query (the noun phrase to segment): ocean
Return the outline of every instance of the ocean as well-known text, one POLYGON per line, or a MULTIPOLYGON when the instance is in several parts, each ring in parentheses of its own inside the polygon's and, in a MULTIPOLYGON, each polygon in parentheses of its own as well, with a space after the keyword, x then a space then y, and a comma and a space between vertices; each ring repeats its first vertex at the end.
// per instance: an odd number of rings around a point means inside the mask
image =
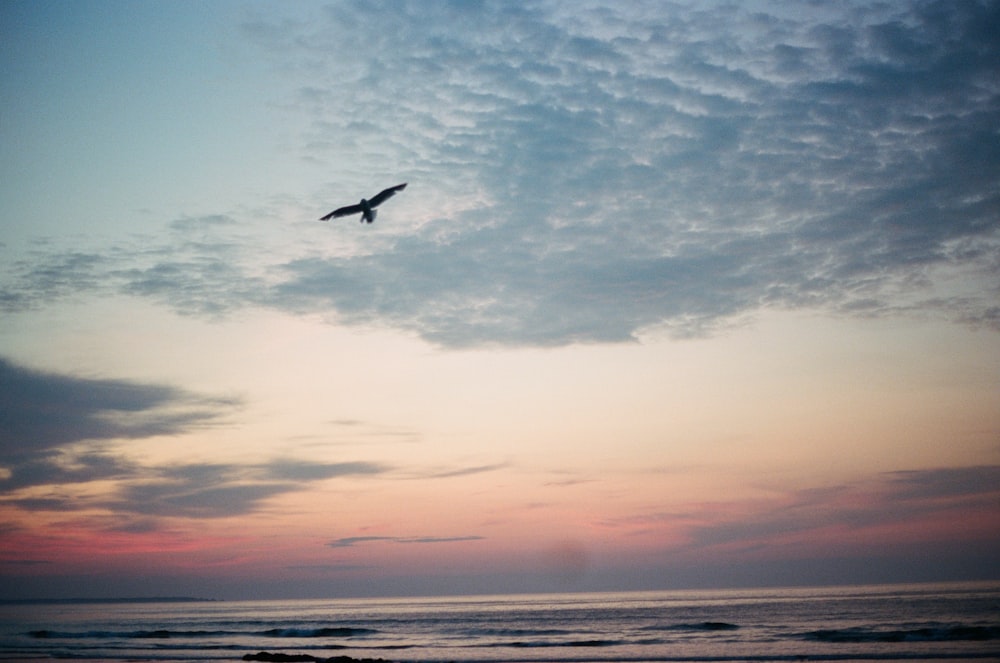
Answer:
POLYGON ((57 658, 109 661, 239 661, 244 655, 264 652, 325 658, 339 655, 395 661, 515 662, 720 661, 868 661, 872 660, 941 661, 1000 660, 1000 583, 846 587, 374 599, 0 604, 0 659, 57 658))

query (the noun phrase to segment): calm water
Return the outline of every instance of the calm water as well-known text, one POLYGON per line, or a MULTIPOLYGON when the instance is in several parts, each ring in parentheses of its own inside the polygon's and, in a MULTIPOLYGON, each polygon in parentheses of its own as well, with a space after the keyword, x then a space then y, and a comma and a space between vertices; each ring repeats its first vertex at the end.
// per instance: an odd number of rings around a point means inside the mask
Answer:
POLYGON ((244 654, 264 651, 327 657, 341 655, 408 661, 605 661, 938 660, 1000 659, 1000 584, 970 584, 727 591, 694 591, 431 598, 104 604, 0 605, 0 658, 46 657, 111 660, 239 660, 244 654))

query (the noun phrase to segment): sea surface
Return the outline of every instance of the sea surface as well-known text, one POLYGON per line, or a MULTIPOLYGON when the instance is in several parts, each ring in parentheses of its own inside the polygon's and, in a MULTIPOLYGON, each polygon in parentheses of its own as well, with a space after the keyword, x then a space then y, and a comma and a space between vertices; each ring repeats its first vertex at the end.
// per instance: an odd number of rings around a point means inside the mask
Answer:
POLYGON ((23 604, 0 605, 0 659, 53 658, 111 661, 235 661, 260 651, 328 657, 381 658, 394 661, 525 662, 710 661, 847 661, 900 660, 949 661, 1000 660, 1000 583, 738 590, 684 591, 383 599, 23 604))

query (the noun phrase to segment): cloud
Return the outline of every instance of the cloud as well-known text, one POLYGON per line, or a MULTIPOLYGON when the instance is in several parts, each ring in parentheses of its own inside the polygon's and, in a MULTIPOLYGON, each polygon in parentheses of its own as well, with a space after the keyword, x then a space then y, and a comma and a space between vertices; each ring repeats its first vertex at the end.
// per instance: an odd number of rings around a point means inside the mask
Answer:
MULTIPOLYGON (((980 27, 997 22, 997 8, 968 3, 944 13, 935 3, 915 3, 887 15, 855 8, 833 16, 761 16, 713 6, 695 13, 664 6, 574 11, 573 20, 540 7, 483 9, 476 17, 476 29, 456 34, 449 22, 468 19, 443 9, 394 12, 412 49, 388 49, 357 76, 370 90, 363 113, 405 127, 437 127, 408 139, 378 122, 371 128, 411 147, 420 165, 480 192, 487 205, 424 227, 360 258, 301 258, 286 263, 287 276, 276 288, 277 300, 292 309, 334 309, 345 321, 380 322, 409 329, 441 345, 530 344, 629 340, 646 327, 664 325, 679 335, 701 334, 733 316, 770 306, 808 306, 869 313, 894 310, 929 281, 931 267, 954 264, 953 243, 972 238, 993 241, 991 256, 997 256, 999 198, 992 183, 1000 172, 996 127, 1000 106, 990 88, 998 47, 980 27), (415 92, 414 100, 400 108, 398 90, 415 92), (447 73, 430 65, 448 61, 447 73), (435 74, 413 79, 414 70, 435 74)), ((347 24, 365 25, 378 9, 348 5, 322 31, 325 45, 332 31, 349 41, 362 35, 341 34, 347 24)), ((301 34, 310 54, 337 68, 340 49, 322 45, 301 34)), ((317 111, 346 123, 352 115, 334 96, 317 111)), ((330 145, 348 132, 322 125, 330 145)))
POLYGON ((108 270, 108 259, 103 251, 92 252, 64 251, 43 244, 12 264, 8 269, 8 282, 0 286, 0 305, 5 312, 18 312, 37 307, 43 303, 69 295, 101 287, 106 279, 108 270))
MULTIPOLYGON (((122 441, 163 436, 177 437, 215 423, 242 405, 237 399, 202 396, 175 387, 122 380, 86 378, 32 370, 0 358, 0 468, 0 499, 24 511, 76 511, 100 508, 117 514, 162 517, 214 518, 251 513, 270 497, 303 489, 314 482, 348 476, 375 476, 388 470, 381 464, 362 461, 330 463, 280 457, 261 463, 194 463, 148 466, 129 458, 122 441), (109 497, 105 489, 99 497, 76 488, 99 482, 114 484, 109 497)), ((151 527, 151 521, 132 521, 133 526, 151 527)))
POLYGON ((978 499, 1000 493, 1000 466, 974 466, 959 468, 941 468, 925 470, 897 471, 889 474, 891 492, 896 499, 909 500, 927 499, 932 500, 978 499))
MULTIPOLYGON (((381 464, 364 462, 326 463, 277 459, 261 464, 197 463, 150 467, 124 462, 105 462, 95 471, 88 467, 75 472, 66 472, 45 464, 8 485, 0 484, 6 494, 15 494, 17 487, 40 486, 54 490, 63 484, 113 480, 116 484, 109 497, 87 498, 56 492, 45 498, 8 497, 7 502, 27 511, 72 511, 97 508, 107 510, 120 516, 128 514, 155 517, 214 518, 244 515, 258 510, 264 501, 274 496, 303 490, 313 482, 347 476, 374 476, 387 471, 381 464)), ((144 520, 140 526, 148 529, 153 521, 144 520)))
POLYGON ((156 300, 185 313, 214 316, 247 306, 325 315, 343 324, 382 325, 411 332, 444 347, 631 341, 654 328, 679 337, 703 335, 766 308, 809 308, 850 316, 927 314, 999 330, 996 304, 1000 271, 1000 101, 995 84, 1000 47, 989 31, 1000 24, 996 3, 915 1, 890 5, 747 9, 709 2, 692 9, 668 4, 600 6, 415 3, 338 3, 307 18, 260 15, 246 26, 246 35, 298 91, 285 105, 290 127, 299 127, 295 154, 363 192, 392 173, 411 181, 405 197, 361 239, 346 241, 336 225, 337 248, 274 246, 260 233, 240 237, 232 213, 176 221, 172 238, 158 246, 99 252, 52 251, 15 267, 0 304, 14 311, 75 291, 75 282, 156 300))
MULTIPOLYGON (((84 484, 92 482, 121 479, 133 476, 140 471, 139 467, 121 455, 87 449, 81 450, 59 448, 34 454, 26 453, 20 454, 18 458, 8 461, 9 477, 0 481, 0 495, 16 492, 21 489, 36 486, 58 486, 70 484, 84 484)), ((73 497, 36 498, 18 500, 20 507, 32 510, 72 510, 83 507, 73 497)))
POLYGON ((1000 466, 989 465, 958 468, 942 468, 884 473, 865 482, 802 490, 787 495, 780 500, 747 505, 706 505, 701 509, 683 514, 658 514, 660 523, 686 522, 694 549, 713 548, 749 551, 767 549, 773 551, 790 545, 794 547, 820 547, 835 551, 853 547, 883 547, 889 543, 910 544, 914 542, 956 541, 995 541, 994 531, 997 524, 996 504, 1000 491, 1000 466), (954 537, 952 528, 962 529, 963 537, 954 537))
POLYGON ((368 536, 346 537, 334 540, 327 544, 329 547, 338 548, 352 547, 358 544, 374 542, 389 542, 401 544, 433 544, 472 541, 485 540, 482 536, 471 535, 469 536, 441 537, 433 537, 429 536, 417 537, 375 536, 368 536))
POLYGON ((377 474, 385 471, 385 467, 376 463, 364 462, 322 463, 292 460, 275 460, 263 467, 268 478, 279 480, 306 481, 324 480, 337 477, 355 475, 377 474))
POLYGON ((6 502, 27 511, 72 511, 95 507, 95 500, 66 487, 107 482, 123 482, 146 475, 148 471, 115 446, 123 441, 160 437, 177 437, 219 422, 242 405, 238 399, 199 395, 176 387, 116 379, 87 378, 33 370, 0 357, 0 465, 0 494, 6 502))
MULTIPOLYGON (((346 476, 373 476, 383 472, 385 468, 373 463, 339 463, 329 464, 279 460, 269 464, 257 465, 219 464, 193 464, 159 467, 146 467, 124 463, 115 467, 115 471, 65 472, 44 464, 18 481, 3 486, 5 502, 26 511, 74 511, 100 509, 122 516, 177 517, 202 519, 244 515, 258 510, 264 501, 274 496, 303 490, 315 481, 346 476), (115 481, 110 496, 84 498, 58 489, 67 484, 84 484, 92 481, 115 481), (48 497, 17 497, 17 489, 29 486, 47 488, 53 493, 48 497)), ((129 521, 129 528, 156 529, 155 521, 129 521)))
POLYGON ((509 467, 509 463, 496 463, 494 464, 465 467, 438 471, 421 475, 421 478, 449 478, 491 472, 509 467))
MULTIPOLYGON (((237 399, 201 396, 170 386, 140 383, 124 380, 85 378, 38 371, 20 366, 0 357, 0 416, 4 433, 0 440, 0 462, 22 461, 42 458, 48 450, 87 440, 132 439, 181 434, 214 422, 240 405, 237 399)), ((110 462, 104 455, 81 459, 90 467, 110 462)))
POLYGON ((181 217, 170 222, 164 230, 154 235, 134 237, 119 237, 110 243, 99 238, 87 238, 94 245, 85 250, 80 248, 64 249, 58 240, 41 240, 13 260, 5 275, 0 272, 0 310, 12 313, 34 310, 54 302, 86 296, 126 295, 146 298, 166 305, 183 314, 216 317, 254 303, 256 296, 265 286, 260 275, 253 273, 248 254, 262 239, 223 214, 199 217, 181 217))
POLYGON ((328 545, 331 547, 339 548, 344 547, 352 547, 360 543, 365 543, 379 541, 392 541, 397 540, 393 537, 377 536, 359 536, 357 537, 345 537, 331 541, 328 545))
POLYGON ((144 515, 195 518, 215 518, 242 515, 255 511, 263 500, 299 488, 298 484, 264 483, 257 482, 243 483, 226 483, 224 479, 220 482, 205 483, 196 481, 178 482, 145 482, 125 487, 120 500, 113 501, 107 505, 116 512, 131 512, 144 515))

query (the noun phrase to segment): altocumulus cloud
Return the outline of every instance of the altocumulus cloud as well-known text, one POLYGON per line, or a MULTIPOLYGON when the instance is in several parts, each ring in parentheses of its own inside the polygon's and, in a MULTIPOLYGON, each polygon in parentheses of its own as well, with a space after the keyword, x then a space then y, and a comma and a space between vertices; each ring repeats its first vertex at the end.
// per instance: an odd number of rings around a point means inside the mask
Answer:
POLYGON ((172 221, 164 234, 117 239, 103 244, 100 238, 90 238, 91 247, 61 250, 57 242, 47 240, 39 241, 7 266, 6 273, 0 272, 0 310, 12 313, 34 310, 54 301, 95 294, 104 295, 120 294, 144 298, 164 304, 182 314, 213 317, 250 304, 267 285, 247 267, 255 261, 247 253, 262 242, 258 236, 252 241, 238 231, 237 221, 223 214, 197 217, 182 217, 172 221))
POLYGON ((529 345, 627 341, 657 327, 677 336, 698 335, 765 308, 807 308, 858 316, 921 313, 1000 330, 1000 133, 1000 41, 1000 4, 916 0, 903 3, 767 4, 760 10, 721 3, 678 4, 339 2, 299 19, 261 14, 245 25, 245 34, 285 75, 288 125, 298 129, 297 156, 353 183, 380 181, 389 170, 412 182, 406 199, 359 244, 264 251, 231 232, 232 211, 173 225, 178 235, 156 247, 46 253, 12 268, 0 304, 14 310, 65 294, 78 282, 161 301, 185 313, 217 315, 245 305, 330 315, 343 324, 386 324, 444 346, 529 345))
POLYGON ((426 224, 365 255, 335 258, 314 256, 289 261, 276 300, 290 309, 333 309, 346 321, 385 321, 445 345, 530 344, 629 340, 648 327, 664 326, 677 335, 701 334, 729 318, 765 307, 817 307, 864 315, 921 309, 997 326, 996 292, 1000 162, 999 46, 987 26, 999 26, 997 4, 914 2, 878 9, 844 4, 829 10, 777 4, 770 14, 707 4, 685 9, 675 5, 490 4, 457 10, 444 4, 336 5, 316 29, 285 36, 275 50, 324 62, 327 75, 313 79, 301 103, 316 115, 311 156, 326 158, 358 136, 382 135, 389 151, 408 167, 476 192, 483 203, 426 224), (974 293, 933 293, 937 268, 967 268, 974 293), (362 62, 341 56, 371 39, 365 50, 380 54, 362 62), (358 110, 343 107, 345 92, 358 110))

